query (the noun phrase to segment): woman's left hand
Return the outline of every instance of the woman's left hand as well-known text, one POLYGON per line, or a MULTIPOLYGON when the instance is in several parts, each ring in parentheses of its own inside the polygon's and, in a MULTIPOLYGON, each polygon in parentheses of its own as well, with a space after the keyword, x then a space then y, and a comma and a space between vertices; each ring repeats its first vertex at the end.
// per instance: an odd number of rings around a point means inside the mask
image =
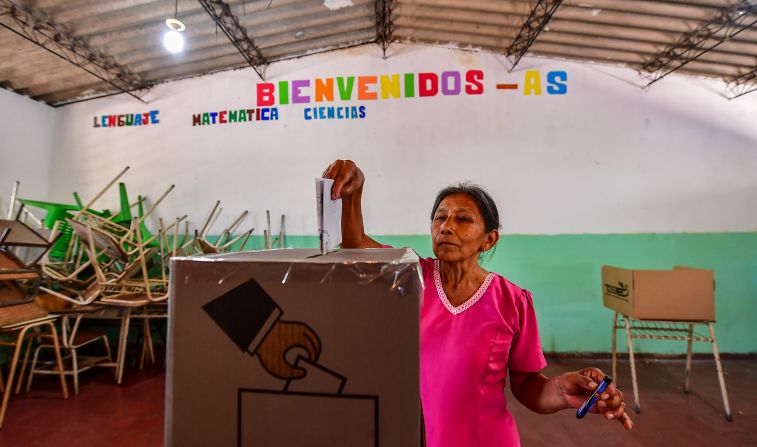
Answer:
MULTIPOLYGON (((599 368, 586 368, 580 371, 565 373, 557 377, 557 384, 560 392, 567 405, 572 408, 580 408, 605 376, 599 368)), ((599 413, 607 419, 614 419, 618 421, 628 430, 632 429, 633 423, 625 411, 626 407, 622 392, 616 388, 614 384, 610 384, 600 396, 591 411, 595 413, 599 413)))

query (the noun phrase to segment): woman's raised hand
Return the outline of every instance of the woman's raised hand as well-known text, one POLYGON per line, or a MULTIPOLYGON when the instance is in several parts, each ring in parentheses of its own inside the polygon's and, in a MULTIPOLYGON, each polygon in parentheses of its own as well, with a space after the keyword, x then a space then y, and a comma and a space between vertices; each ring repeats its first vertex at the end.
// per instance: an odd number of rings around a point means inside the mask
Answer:
POLYGON ((352 160, 336 160, 324 171, 322 177, 335 180, 331 192, 332 201, 342 197, 349 198, 353 193, 362 191, 364 180, 364 176, 362 172, 352 160))

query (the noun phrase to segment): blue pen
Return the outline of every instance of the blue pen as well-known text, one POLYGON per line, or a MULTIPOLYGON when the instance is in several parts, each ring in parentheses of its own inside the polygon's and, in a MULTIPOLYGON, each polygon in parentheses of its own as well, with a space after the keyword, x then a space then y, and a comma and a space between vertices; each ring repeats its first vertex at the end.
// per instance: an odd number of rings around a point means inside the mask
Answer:
POLYGON ((606 375, 591 395, 583 404, 578 410, 576 414, 577 419, 583 418, 591 409, 596 402, 598 398, 607 388, 613 379, 608 375, 606 375))

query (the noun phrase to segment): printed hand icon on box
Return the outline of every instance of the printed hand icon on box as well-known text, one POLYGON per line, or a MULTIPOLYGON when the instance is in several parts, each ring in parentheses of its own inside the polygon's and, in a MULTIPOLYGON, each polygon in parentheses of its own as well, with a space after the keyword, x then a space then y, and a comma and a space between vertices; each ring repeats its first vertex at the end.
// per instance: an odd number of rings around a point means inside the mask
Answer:
POLYGON ((251 279, 203 306, 205 311, 241 350, 252 355, 257 355, 263 367, 272 375, 283 380, 298 379, 306 376, 306 370, 288 363, 285 357, 286 351, 299 346, 307 351, 309 361, 315 363, 320 355, 321 343, 317 334, 306 324, 299 322, 280 321, 283 312, 269 295, 255 280, 251 279))
POLYGON ((303 322, 279 320, 283 312, 272 298, 257 281, 251 279, 202 306, 204 310, 230 339, 244 352, 258 357, 264 369, 273 376, 286 381, 283 391, 245 388, 238 389, 238 445, 303 445, 337 447, 378 446, 378 396, 368 395, 342 394, 347 378, 318 364, 322 346, 320 339, 313 329, 303 322), (299 356, 291 363, 286 358, 287 352, 295 348, 303 348, 308 357, 299 356))

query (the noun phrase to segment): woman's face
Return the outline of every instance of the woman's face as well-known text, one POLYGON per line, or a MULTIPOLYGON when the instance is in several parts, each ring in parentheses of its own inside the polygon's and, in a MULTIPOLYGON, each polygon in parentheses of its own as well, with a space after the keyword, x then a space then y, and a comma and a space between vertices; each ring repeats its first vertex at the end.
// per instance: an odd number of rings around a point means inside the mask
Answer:
POLYGON ((431 225, 432 240, 434 253, 437 258, 446 262, 459 262, 472 257, 477 258, 478 254, 491 248, 496 244, 498 237, 498 230, 486 232, 483 217, 476 202, 468 194, 454 194, 446 197, 442 200, 435 212, 431 225))

